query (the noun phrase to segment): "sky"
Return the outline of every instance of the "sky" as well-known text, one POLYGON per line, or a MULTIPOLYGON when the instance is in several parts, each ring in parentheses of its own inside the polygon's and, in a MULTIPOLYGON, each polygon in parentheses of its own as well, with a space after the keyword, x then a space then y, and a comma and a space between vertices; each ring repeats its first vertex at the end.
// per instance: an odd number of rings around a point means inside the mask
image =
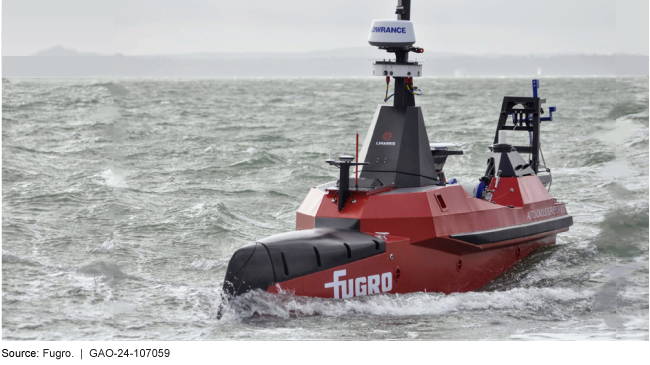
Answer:
MULTIPOLYGON (((127 55, 199 53, 214 52, 300 52, 366 46, 372 19, 394 19, 396 0, 335 0, 321 1, 287 0, 282 1, 252 0, 220 1, 198 0, 3 0, 2 5, 2 56, 26 56, 59 45, 79 51, 106 54, 121 53, 127 55)), ((648 55, 648 0, 414 0, 411 18, 414 23, 418 45, 429 51, 471 54, 604 54, 623 53, 648 55)))

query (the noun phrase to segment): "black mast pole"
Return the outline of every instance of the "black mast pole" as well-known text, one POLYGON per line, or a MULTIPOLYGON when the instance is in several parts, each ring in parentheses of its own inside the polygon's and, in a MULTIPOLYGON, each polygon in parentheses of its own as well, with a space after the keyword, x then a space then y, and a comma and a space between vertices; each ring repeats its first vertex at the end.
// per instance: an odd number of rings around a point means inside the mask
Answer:
MULTIPOLYGON (((406 81, 404 77, 395 77, 394 102, 394 107, 415 106, 414 96, 406 89, 406 81)), ((411 0, 399 0, 396 8, 397 20, 410 20, 411 0)), ((408 62, 408 56, 409 48, 403 48, 401 49, 395 49, 396 59, 396 63, 404 63, 408 62)))
POLYGON ((410 20, 411 0, 398 0, 398 3, 396 11, 397 16, 397 20, 410 20))

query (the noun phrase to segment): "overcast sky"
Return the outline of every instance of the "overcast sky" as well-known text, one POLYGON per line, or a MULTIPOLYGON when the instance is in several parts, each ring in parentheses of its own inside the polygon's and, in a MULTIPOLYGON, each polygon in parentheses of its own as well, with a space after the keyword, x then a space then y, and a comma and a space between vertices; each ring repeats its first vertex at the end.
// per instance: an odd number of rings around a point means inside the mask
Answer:
MULTIPOLYGON (((128 55, 212 52, 295 52, 366 46, 370 24, 373 19, 394 18, 395 0, 329 0, 325 1, 287 0, 281 1, 247 0, 3 0, 2 5, 2 56, 25 56, 58 45, 84 52, 104 54, 122 53, 128 55)), ((417 36, 417 45, 431 51, 476 54, 600 54, 627 53, 648 55, 648 0, 413 0, 412 18, 417 36)))

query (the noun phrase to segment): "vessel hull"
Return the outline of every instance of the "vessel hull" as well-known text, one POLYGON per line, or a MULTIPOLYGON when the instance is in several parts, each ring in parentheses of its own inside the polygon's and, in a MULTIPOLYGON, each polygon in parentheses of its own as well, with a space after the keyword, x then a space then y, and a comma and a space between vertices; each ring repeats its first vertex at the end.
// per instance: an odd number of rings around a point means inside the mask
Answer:
MULTIPOLYGON (((499 243, 490 248, 461 255, 420 246, 410 245, 408 239, 390 236, 386 242, 386 252, 369 258, 276 284, 269 287, 266 291, 274 293, 290 293, 301 296, 328 298, 340 298, 378 294, 376 290, 369 294, 369 278, 378 275, 381 281, 386 274, 391 280, 390 285, 380 281, 378 287, 380 293, 438 292, 447 294, 477 290, 527 257, 539 248, 555 244, 558 231, 551 233, 509 242, 499 243), (339 286, 338 294, 332 287, 332 283, 339 286), (339 274, 344 270, 344 275, 339 274)), ((459 244, 451 240, 442 244, 459 244)))
POLYGON ((472 291, 480 288, 541 247, 555 244, 557 234, 568 230, 573 221, 566 211, 564 204, 552 198, 537 176, 494 179, 488 188, 492 193, 491 201, 472 197, 460 185, 431 186, 397 189, 390 187, 353 191, 349 201, 342 210, 338 209, 335 184, 326 184, 312 189, 298 210, 295 231, 265 238, 236 252, 227 271, 225 288, 227 293, 237 295, 254 288, 274 293, 289 292, 296 295, 329 298, 345 298, 383 293, 438 292, 447 293, 472 291))

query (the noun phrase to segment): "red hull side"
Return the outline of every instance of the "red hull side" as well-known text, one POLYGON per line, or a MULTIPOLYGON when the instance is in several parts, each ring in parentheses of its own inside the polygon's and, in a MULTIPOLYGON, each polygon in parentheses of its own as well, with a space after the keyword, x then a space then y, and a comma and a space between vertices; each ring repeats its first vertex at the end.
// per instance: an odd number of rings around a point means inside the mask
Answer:
POLYGON ((393 236, 387 237, 385 253, 337 267, 277 284, 269 288, 269 292, 277 293, 282 291, 291 292, 297 295, 328 298, 339 298, 346 297, 344 292, 348 293, 347 297, 363 295, 368 295, 369 280, 370 276, 378 276, 381 280, 383 274, 390 273, 390 285, 380 281, 379 292, 397 293, 424 292, 441 292, 446 294, 476 290, 505 271, 540 247, 554 244, 557 232, 550 232, 522 242, 505 242, 493 247, 462 255, 456 255, 434 249, 410 245, 408 239, 393 236), (331 283, 335 282, 335 273, 345 269, 345 274, 338 277, 338 297, 331 283), (347 289, 341 288, 344 280, 347 289), (348 295, 352 291, 354 295, 348 295))
POLYGON ((568 228, 487 244, 478 245, 451 238, 452 235, 515 226, 566 215, 564 204, 555 202, 535 175, 517 178, 501 178, 497 186, 495 178, 488 189, 493 191, 492 202, 471 197, 458 185, 450 185, 424 191, 416 189, 397 189, 373 195, 355 194, 356 204, 348 202, 341 212, 332 201, 333 193, 313 188, 299 209, 297 215, 297 229, 312 229, 316 217, 358 219, 361 231, 375 236, 376 232, 390 232, 386 239, 386 252, 372 257, 279 283, 269 288, 269 292, 290 291, 297 295, 332 298, 374 294, 379 292, 404 293, 424 291, 450 293, 476 290, 510 268, 537 248, 554 244, 557 233, 568 230, 568 228))

